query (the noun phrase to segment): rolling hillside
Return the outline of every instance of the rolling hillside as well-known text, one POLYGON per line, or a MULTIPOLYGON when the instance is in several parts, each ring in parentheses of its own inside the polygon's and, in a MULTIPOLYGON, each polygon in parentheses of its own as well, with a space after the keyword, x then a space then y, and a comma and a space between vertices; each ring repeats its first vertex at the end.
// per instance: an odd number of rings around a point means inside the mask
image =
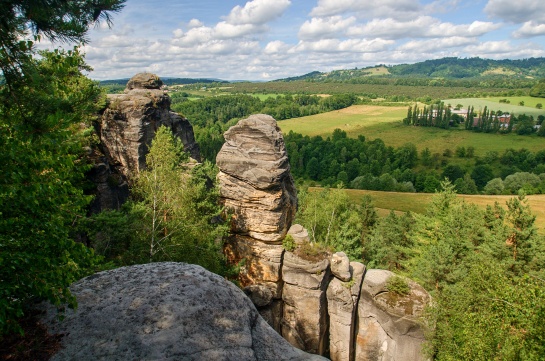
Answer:
POLYGON ((440 59, 428 60, 413 64, 405 64, 389 66, 381 65, 358 69, 359 68, 321 72, 316 71, 303 75, 279 80, 282 81, 306 80, 311 81, 349 81, 364 77, 380 75, 388 75, 392 77, 446 78, 451 79, 459 79, 489 77, 503 77, 523 79, 528 78, 532 79, 545 77, 545 58, 534 58, 518 60, 496 60, 476 58, 463 59, 450 57, 440 59))

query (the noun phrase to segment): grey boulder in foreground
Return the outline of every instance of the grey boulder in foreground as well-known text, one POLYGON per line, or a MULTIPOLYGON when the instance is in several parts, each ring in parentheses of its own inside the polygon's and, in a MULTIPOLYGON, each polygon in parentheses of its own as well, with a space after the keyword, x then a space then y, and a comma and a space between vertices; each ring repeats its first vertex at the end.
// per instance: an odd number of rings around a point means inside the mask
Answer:
POLYGON ((308 354, 293 347, 279 335, 263 320, 250 300, 235 285, 199 266, 181 263, 154 263, 120 268, 95 274, 76 283, 70 288, 78 301, 77 312, 69 311, 63 321, 57 321, 55 308, 48 306, 44 318, 51 333, 63 333, 62 348, 52 360, 276 360, 326 360, 319 356, 308 354))

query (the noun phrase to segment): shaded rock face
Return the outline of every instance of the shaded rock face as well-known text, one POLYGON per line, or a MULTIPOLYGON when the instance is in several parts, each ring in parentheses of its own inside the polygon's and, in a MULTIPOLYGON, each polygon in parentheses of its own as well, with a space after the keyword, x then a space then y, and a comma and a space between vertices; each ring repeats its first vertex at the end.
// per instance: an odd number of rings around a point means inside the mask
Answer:
POLYGON ((297 205, 297 197, 282 135, 274 119, 267 115, 259 114, 240 121, 237 125, 230 128, 224 135, 226 141, 217 156, 217 164, 220 170, 218 177, 220 185, 220 192, 225 207, 234 214, 231 233, 245 235, 263 242, 277 242, 283 239, 289 228, 294 217, 297 205))
POLYGON ((327 311, 326 289, 330 278, 329 263, 327 259, 316 262, 304 260, 290 252, 285 252, 282 273, 284 284, 282 298, 284 305, 282 320, 282 335, 293 345, 299 348, 315 354, 325 354, 328 346, 327 341, 328 324, 327 311))
POLYGON ((425 307, 430 301, 430 296, 421 286, 414 282, 409 280, 410 292, 406 295, 399 295, 388 291, 386 286, 389 278, 393 276, 392 272, 385 270, 368 270, 365 276, 361 290, 361 299, 358 306, 356 360, 413 361, 425 360, 422 354, 422 344, 424 340, 424 329, 419 321, 425 307))
POLYGON ((145 158, 152 140, 158 127, 162 125, 166 126, 172 130, 173 134, 181 139, 185 150, 196 160, 200 160, 199 150, 194 138, 193 130, 187 119, 181 117, 170 110, 170 98, 164 91, 160 89, 163 83, 155 74, 141 73, 130 79, 124 94, 114 94, 108 95, 108 106, 104 111, 97 125, 98 131, 102 146, 111 166, 127 179, 136 174, 145 167, 145 158))
POLYGON ((52 360, 252 360, 326 360, 319 356, 307 354, 295 348, 279 336, 260 316, 251 302, 242 291, 221 277, 207 271, 199 266, 180 263, 152 263, 152 264, 132 266, 99 273, 77 282, 71 288, 78 301, 78 312, 69 311, 64 321, 58 321, 54 307, 47 307, 44 319, 51 332, 64 334, 61 349, 52 360))
POLYGON ((106 158, 102 156, 93 166, 87 174, 87 178, 96 185, 95 197, 94 198, 90 205, 90 214, 96 214, 105 209, 119 209, 124 202, 129 198, 129 187, 123 176, 112 171, 106 158))

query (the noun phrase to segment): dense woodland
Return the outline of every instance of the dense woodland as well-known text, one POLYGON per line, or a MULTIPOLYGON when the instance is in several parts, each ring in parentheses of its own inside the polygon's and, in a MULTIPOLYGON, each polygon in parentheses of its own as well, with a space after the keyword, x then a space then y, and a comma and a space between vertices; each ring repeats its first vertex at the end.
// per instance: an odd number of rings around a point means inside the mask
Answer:
MULTIPOLYGON (((435 307, 429 309, 425 322, 431 326, 426 347, 430 358, 438 360, 541 360, 545 354, 545 324, 541 321, 545 313, 545 238, 537 233, 534 223, 535 218, 527 205, 523 195, 515 197, 508 202, 506 211, 501 205, 490 206, 483 210, 456 197, 453 184, 444 181, 424 214, 409 213, 398 215, 392 212, 385 218, 378 217, 369 197, 360 204, 355 204, 342 189, 328 189, 310 192, 303 189, 300 193, 300 207, 297 220, 308 229, 312 239, 325 247, 346 252, 352 259, 361 260, 370 268, 388 269, 416 280, 434 296, 435 307)), ((395 291, 403 293, 403 281, 396 285, 395 291)))
MULTIPOLYGON (((501 154, 491 152, 479 158, 474 155, 475 148, 458 147, 433 154, 427 148, 418 151, 416 145, 409 143, 396 149, 387 146, 379 138, 368 142, 362 134, 357 138, 348 138, 345 132, 338 130, 328 137, 310 137, 290 132, 285 138, 293 175, 297 178, 325 186, 334 186, 341 184, 349 188, 388 191, 411 192, 433 192, 437 190, 442 179, 448 178, 455 186, 458 193, 471 194, 483 193, 490 194, 515 194, 524 186, 527 194, 545 193, 545 151, 533 152, 523 149, 507 149, 501 154), (456 158, 463 158, 469 165, 463 167, 457 164, 456 158), (510 179, 519 179, 515 184, 510 179)), ((343 108, 361 101, 353 95, 341 94, 325 98, 312 95, 291 95, 272 97, 262 100, 255 96, 241 95, 210 97, 192 101, 186 100, 183 93, 173 93, 173 108, 191 120, 204 157, 212 162, 223 143, 223 132, 240 119, 256 113, 271 114, 279 120, 313 114, 343 108)), ((468 128, 474 131, 506 133, 512 131, 522 134, 525 129, 531 134, 535 132, 533 118, 522 115, 512 117, 511 126, 500 129, 491 117, 483 117, 476 128, 469 127, 467 121, 457 115, 453 116, 443 104, 439 103, 420 109, 409 107, 408 116, 404 121, 406 125, 468 128)), ((544 136, 545 126, 536 133, 544 136)), ((540 115, 538 122, 544 121, 540 115)))
MULTIPOLYGON (((300 207, 296 219, 309 230, 315 248, 346 251, 350 258, 415 279, 433 294, 435 301, 423 322, 429 324, 428 353, 433 360, 543 360, 545 356, 545 240, 535 229, 535 219, 526 203, 524 193, 545 193, 545 152, 509 149, 501 153, 490 152, 477 158, 473 149, 460 147, 437 154, 410 144, 397 148, 388 147, 379 139, 368 141, 362 136, 352 139, 339 129, 326 138, 289 133, 285 138, 293 173, 300 180, 333 186, 318 192, 299 186, 300 207), (439 191, 425 214, 394 214, 379 219, 370 198, 355 204, 342 189, 342 185, 372 189, 411 191, 439 191), (482 210, 455 197, 455 190, 466 193, 483 191, 492 194, 518 194, 507 203, 507 210, 498 205, 482 210), (467 170, 450 161, 457 157, 474 161, 467 170)), ((91 123, 105 101, 104 92, 82 72, 90 71, 78 49, 37 52, 32 41, 20 41, 28 24, 39 36, 83 42, 88 27, 97 20, 110 21, 109 13, 121 10, 123 1, 54 1, 53 6, 32 1, 2 2, 0 69, 5 80, 0 85, 0 287, 0 344, 19 333, 33 303, 47 300, 60 308, 78 306, 68 287, 72 282, 97 271, 129 264, 168 260, 198 263, 227 277, 238 270, 227 266, 220 251, 226 226, 218 215, 222 212, 213 180, 217 170, 208 162, 189 170, 184 164, 187 158, 176 139, 164 128, 159 129, 147 156, 148 168, 133 181, 131 200, 121 209, 89 216, 86 174, 91 165, 85 154, 97 144, 91 123), (83 234, 88 243, 76 242, 83 234)), ((239 119, 255 112, 267 112, 281 119, 346 107, 362 100, 360 94, 337 84, 333 96, 285 95, 263 101, 248 95, 226 96, 188 102, 182 94, 173 97, 173 107, 192 120, 206 158, 212 159, 221 145, 223 131, 239 119)), ((501 92, 541 92, 541 83, 526 84, 520 88, 501 92)), ((403 292, 402 280, 395 292, 403 292)), ((418 97, 431 97, 427 90, 418 97)), ((293 86, 299 82, 277 82, 293 86)), ((392 85, 381 85, 394 92, 392 85)), ((415 97, 419 87, 412 86, 415 97)))

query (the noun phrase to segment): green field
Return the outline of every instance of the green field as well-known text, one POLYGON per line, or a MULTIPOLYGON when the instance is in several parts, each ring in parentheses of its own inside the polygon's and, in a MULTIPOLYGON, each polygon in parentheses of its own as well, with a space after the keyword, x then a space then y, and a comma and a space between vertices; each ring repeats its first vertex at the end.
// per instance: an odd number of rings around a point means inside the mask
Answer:
MULTIPOLYGON (((433 195, 434 194, 424 193, 407 193, 387 192, 360 190, 346 189, 346 191, 352 199, 360 200, 365 195, 370 195, 373 200, 375 206, 378 210, 380 215, 385 215, 391 210, 398 212, 405 212, 409 211, 417 213, 424 213, 433 195)), ((531 195, 527 196, 529 205, 536 216, 536 225, 541 233, 545 233, 545 195, 531 195)), ((457 195, 462 198, 467 202, 473 203, 483 208, 489 205, 493 205, 496 201, 506 209, 506 203, 512 196, 468 195, 457 195)))
POLYGON ((441 100, 446 104, 450 104, 454 106, 461 103, 466 110, 470 106, 474 107, 475 111, 482 109, 486 106, 489 110, 497 111, 499 110, 517 115, 524 114, 531 115, 535 118, 540 115, 545 115, 545 109, 537 109, 536 106, 539 102, 545 107, 545 99, 526 96, 513 96, 507 97, 471 98, 449 99, 441 100), (511 102, 508 104, 499 102, 500 99, 506 99, 511 102), (522 101, 524 102, 524 106, 518 105, 522 101))
POLYGON ((291 131, 311 136, 320 135, 325 137, 331 135, 334 129, 338 128, 347 132, 348 136, 355 137, 361 134, 369 140, 380 138, 389 146, 398 147, 407 143, 414 143, 420 151, 427 147, 433 153, 441 153, 446 149, 454 150, 460 146, 466 147, 471 146, 475 148, 475 155, 480 156, 491 150, 501 153, 508 148, 518 149, 525 148, 534 152, 545 149, 545 139, 535 136, 521 136, 514 134, 508 134, 504 135, 479 133, 458 129, 445 130, 437 128, 404 126, 400 120, 405 117, 407 112, 407 107, 391 107, 364 105, 356 105, 345 109, 311 116, 279 121, 279 126, 285 134, 291 131))

